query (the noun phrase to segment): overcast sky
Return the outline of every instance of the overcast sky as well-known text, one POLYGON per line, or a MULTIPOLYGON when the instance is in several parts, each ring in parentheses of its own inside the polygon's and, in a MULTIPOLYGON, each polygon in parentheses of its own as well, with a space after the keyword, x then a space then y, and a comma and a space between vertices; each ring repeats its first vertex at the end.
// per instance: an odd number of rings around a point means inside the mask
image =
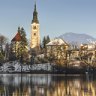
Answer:
MULTIPOLYGON (((96 37, 96 0, 37 0, 37 6, 38 16, 40 24, 40 30, 41 38, 46 35, 48 35, 52 38, 57 37, 67 32, 84 33, 90 34, 91 36, 96 37)), ((0 0, 0 34, 7 36, 10 40, 13 38, 17 31, 18 27, 19 26, 24 27, 25 30, 27 35, 27 38, 30 39, 30 35, 31 23, 33 16, 34 4, 34 0, 0 0)))

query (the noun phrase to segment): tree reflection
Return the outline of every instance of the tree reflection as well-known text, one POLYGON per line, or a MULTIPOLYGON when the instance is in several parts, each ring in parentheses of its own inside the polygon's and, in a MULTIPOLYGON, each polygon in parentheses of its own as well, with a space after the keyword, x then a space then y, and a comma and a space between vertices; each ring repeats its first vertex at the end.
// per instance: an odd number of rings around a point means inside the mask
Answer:
POLYGON ((0 75, 0 96, 96 96, 96 84, 95 80, 96 80, 95 78, 91 79, 93 77, 79 76, 64 76, 50 75, 46 74, 40 75, 22 74, 22 81, 21 79, 21 75, 17 74, 11 75, 2 75, 4 74, 0 75))

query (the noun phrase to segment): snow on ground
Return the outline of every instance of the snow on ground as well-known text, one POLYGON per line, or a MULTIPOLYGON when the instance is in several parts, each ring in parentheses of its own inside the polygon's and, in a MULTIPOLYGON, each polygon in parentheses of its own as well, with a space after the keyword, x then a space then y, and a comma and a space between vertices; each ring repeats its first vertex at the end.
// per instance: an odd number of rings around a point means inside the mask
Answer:
MULTIPOLYGON (((28 65, 22 64, 22 71, 27 72, 31 71, 30 70, 34 71, 35 70, 40 71, 38 70, 51 71, 52 70, 52 66, 48 63, 44 63, 46 64, 38 64, 28 65)), ((21 72, 21 65, 18 61, 15 61, 11 62, 7 62, 3 64, 0 68, 0 72, 21 72)))
POLYGON ((32 70, 42 70, 51 71, 51 65, 48 63, 44 64, 36 64, 32 65, 32 70))

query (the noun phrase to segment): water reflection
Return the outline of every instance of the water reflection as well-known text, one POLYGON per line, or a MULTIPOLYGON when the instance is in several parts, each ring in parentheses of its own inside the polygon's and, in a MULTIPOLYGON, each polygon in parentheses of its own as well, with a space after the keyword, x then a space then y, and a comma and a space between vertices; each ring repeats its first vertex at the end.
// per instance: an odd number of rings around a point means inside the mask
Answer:
POLYGON ((33 74, 35 75, 31 74, 23 74, 21 77, 21 74, 6 74, 8 75, 4 74, 1 74, 0 77, 0 96, 96 96, 96 81, 94 77, 93 79, 93 76, 88 77, 90 76, 86 75, 88 76, 68 76, 52 75, 44 74, 39 75, 33 74))

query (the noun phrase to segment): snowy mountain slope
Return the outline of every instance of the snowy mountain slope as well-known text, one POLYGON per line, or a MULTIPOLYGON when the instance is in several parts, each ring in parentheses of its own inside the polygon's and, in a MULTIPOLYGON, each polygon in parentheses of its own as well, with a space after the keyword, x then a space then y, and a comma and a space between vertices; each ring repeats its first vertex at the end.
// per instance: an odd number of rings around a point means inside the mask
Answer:
POLYGON ((92 36, 85 34, 79 34, 71 32, 69 32, 64 34, 58 37, 61 38, 67 42, 73 44, 79 44, 83 43, 83 44, 87 43, 87 44, 92 42, 95 41, 96 41, 96 38, 93 38, 92 36))

